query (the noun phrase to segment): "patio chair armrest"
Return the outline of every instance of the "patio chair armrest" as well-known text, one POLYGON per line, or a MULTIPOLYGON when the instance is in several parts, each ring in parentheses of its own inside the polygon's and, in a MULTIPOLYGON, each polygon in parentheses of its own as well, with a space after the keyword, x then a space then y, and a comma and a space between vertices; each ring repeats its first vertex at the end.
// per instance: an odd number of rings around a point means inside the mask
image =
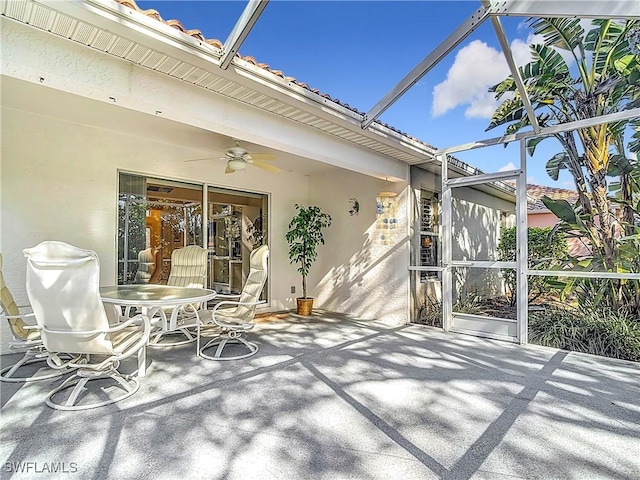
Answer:
MULTIPOLYGON (((115 361, 119 361, 130 356, 142 348, 145 348, 146 344, 148 343, 151 331, 151 326, 149 317, 145 315, 140 315, 132 318, 131 320, 137 319, 139 316, 143 322, 143 332, 140 339, 134 344, 129 347, 119 355, 115 355, 105 360, 96 366, 97 370, 115 361)), ((129 320, 127 323, 132 323, 129 320)))
POLYGON ((35 318, 35 313, 25 313, 27 314, 22 314, 10 315, 0 314, 0 319, 23 319, 23 320, 27 318, 35 318))
POLYGON ((219 307, 223 305, 246 306, 258 305, 267 303, 266 302, 266 300, 259 300, 261 301, 249 302, 224 301, 217 303, 212 310, 212 313, 218 310, 219 307))
POLYGON ((241 296, 241 294, 215 294, 217 295, 213 298, 240 298, 241 296))

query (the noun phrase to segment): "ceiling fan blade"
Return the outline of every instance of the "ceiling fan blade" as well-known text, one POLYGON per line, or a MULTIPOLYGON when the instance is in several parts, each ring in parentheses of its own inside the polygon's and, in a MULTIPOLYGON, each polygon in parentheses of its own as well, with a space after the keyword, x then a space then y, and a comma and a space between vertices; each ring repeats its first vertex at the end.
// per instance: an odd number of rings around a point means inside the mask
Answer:
POLYGON ((190 159, 182 161, 185 163, 196 162, 202 161, 215 160, 215 158, 211 157, 206 157, 204 158, 190 159))
POLYGON ((263 162, 255 160, 251 164, 255 166, 274 173, 278 173, 282 170, 281 169, 270 164, 263 162))
POLYGON ((278 159, 276 155, 268 153, 251 153, 250 155, 252 160, 257 161, 275 161, 278 159))
POLYGON ((235 170, 232 169, 227 165, 225 169, 225 174, 230 174, 235 173, 235 170))

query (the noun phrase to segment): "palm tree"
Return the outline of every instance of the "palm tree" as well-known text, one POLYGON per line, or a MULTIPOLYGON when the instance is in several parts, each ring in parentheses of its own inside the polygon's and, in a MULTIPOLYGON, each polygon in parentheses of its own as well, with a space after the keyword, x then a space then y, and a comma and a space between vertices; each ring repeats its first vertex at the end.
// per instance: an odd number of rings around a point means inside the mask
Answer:
MULTIPOLYGON (((638 21, 593 20, 589 31, 585 32, 578 19, 556 18, 542 18, 530 20, 534 33, 542 36, 545 43, 531 46, 533 61, 519 69, 540 126, 544 127, 608 114, 640 106, 640 64, 638 46, 640 42, 640 25, 638 21), (569 64, 559 51, 572 60, 569 64)), ((624 262, 627 271, 637 271, 640 262, 632 260, 635 265, 628 265, 628 255, 620 255, 621 235, 628 237, 637 234, 637 216, 640 212, 640 167, 637 159, 626 158, 624 135, 629 128, 636 130, 627 148, 633 153, 640 151, 640 119, 599 125, 553 135, 562 145, 563 151, 553 156, 547 163, 547 171, 554 180, 558 179, 560 170, 566 169, 573 178, 578 195, 576 206, 562 200, 544 199, 544 204, 562 220, 561 229, 574 235, 587 237, 591 245, 593 256, 590 268, 620 271, 624 262), (617 219, 611 202, 622 207, 623 216, 617 219)), ((490 89, 499 100, 505 98, 494 114, 487 130, 507 124, 506 133, 511 134, 531 125, 511 75, 490 89)), ((539 137, 528 141, 528 151, 532 156, 537 145, 548 137, 539 137)), ((636 239, 633 243, 637 251, 639 243, 636 239)))

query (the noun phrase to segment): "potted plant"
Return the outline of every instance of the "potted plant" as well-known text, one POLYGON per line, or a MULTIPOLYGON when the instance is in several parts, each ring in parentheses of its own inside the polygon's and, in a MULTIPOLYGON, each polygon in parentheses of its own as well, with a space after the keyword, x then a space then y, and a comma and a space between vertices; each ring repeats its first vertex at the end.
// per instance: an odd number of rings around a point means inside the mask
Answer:
POLYGON ((331 215, 322 212, 320 208, 316 206, 305 207, 299 204, 295 204, 297 213, 289 223, 289 229, 286 235, 286 239, 289 244, 289 253, 290 263, 298 263, 298 271, 302 276, 302 289, 303 296, 297 299, 297 313, 301 315, 309 315, 313 307, 313 298, 308 298, 306 279, 311 266, 317 257, 317 248, 319 244, 325 244, 322 229, 331 226, 331 215))

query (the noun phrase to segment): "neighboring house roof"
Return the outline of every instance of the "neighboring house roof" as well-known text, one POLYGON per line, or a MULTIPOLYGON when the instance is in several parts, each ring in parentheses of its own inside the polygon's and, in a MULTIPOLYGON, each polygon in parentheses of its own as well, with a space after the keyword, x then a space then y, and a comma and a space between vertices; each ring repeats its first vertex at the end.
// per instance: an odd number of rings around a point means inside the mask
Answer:
POLYGON ((555 200, 565 200, 572 204, 578 200, 578 194, 576 191, 565 189, 531 184, 527 184, 527 195, 533 200, 528 203, 528 213, 547 213, 549 211, 542 201, 541 199, 545 196, 555 200))
MULTIPOLYGON (((572 190, 533 184, 527 184, 527 190, 528 204, 527 209, 529 214, 544 213, 551 213, 544 204, 541 199, 545 196, 555 200, 565 200, 572 204, 574 204, 578 199, 578 192, 572 190)), ((514 188, 515 188, 515 181, 508 180, 503 183, 505 183, 514 188)))
MULTIPOLYGON (((527 194, 529 198, 528 207, 528 215, 543 214, 553 214, 543 203, 541 198, 545 196, 555 200, 565 200, 571 204, 575 204, 578 199, 578 193, 573 190, 531 184, 527 184, 527 194)), ((591 251, 585 238, 576 238, 572 237, 567 239, 568 252, 572 257, 581 258, 587 257, 591 255, 591 251)), ((559 220, 554 214, 552 219, 544 219, 549 222, 548 227, 553 227, 559 220)), ((545 217, 537 217, 540 220, 545 217)))

